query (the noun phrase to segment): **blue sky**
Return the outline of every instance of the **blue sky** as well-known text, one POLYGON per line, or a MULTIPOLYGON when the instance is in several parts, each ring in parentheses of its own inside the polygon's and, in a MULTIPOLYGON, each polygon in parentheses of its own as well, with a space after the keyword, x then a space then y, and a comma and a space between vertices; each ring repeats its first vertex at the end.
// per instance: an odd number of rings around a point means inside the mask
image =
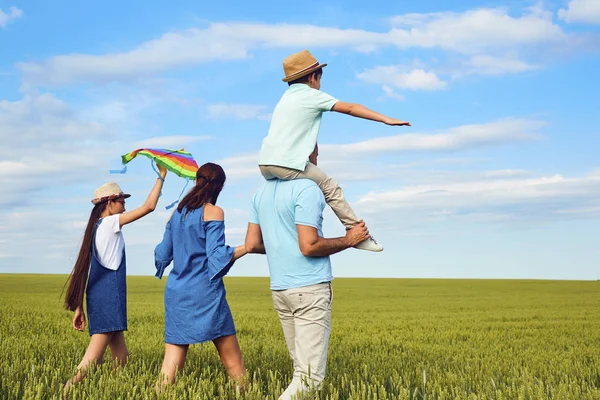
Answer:
MULTIPOLYGON (((416 2, 370 1, 279 3, 233 1, 222 7, 219 3, 134 1, 87 4, 71 1, 0 1, 0 185, 0 272, 68 273, 72 267, 91 205, 93 189, 112 179, 133 195, 126 205, 130 210, 142 203, 156 178, 146 160, 133 160, 126 175, 110 175, 107 170, 119 167, 119 155, 140 147, 186 148, 200 162, 220 162, 229 177, 219 203, 225 209, 228 243, 242 244, 253 191, 263 182, 256 165, 260 144, 268 129, 270 114, 287 85, 281 82, 283 57, 306 48, 326 64, 321 89, 344 101, 359 103, 393 117, 411 121, 411 128, 390 127, 333 113, 325 114, 320 135, 320 166, 341 183, 347 197, 386 251, 379 254, 349 250, 333 257, 335 276, 396 277, 599 279, 600 250, 595 241, 600 224, 600 166, 597 155, 600 147, 600 127, 595 116, 600 98, 600 3, 596 0, 556 1, 426 1, 416 2)), ((125 228, 129 274, 153 275, 153 253, 169 214, 163 207, 177 197, 185 182, 169 175, 156 213, 125 228)), ((251 254, 238 262, 231 275, 267 275, 266 258, 251 254)), ((343 228, 328 209, 324 228, 326 236, 342 236, 343 228)))

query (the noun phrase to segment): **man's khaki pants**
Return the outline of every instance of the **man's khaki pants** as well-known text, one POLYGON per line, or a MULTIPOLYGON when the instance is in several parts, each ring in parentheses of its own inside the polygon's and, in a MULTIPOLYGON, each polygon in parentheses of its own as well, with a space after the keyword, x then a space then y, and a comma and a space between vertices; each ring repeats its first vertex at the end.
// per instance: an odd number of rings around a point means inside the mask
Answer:
POLYGON ((272 291, 274 306, 279 316, 286 342, 294 367, 293 380, 279 399, 283 400, 294 399, 302 399, 303 395, 318 390, 324 378, 325 374, 331 322, 331 307, 333 298, 330 282, 310 286, 279 291, 272 291))
POLYGON ((327 203, 342 223, 347 229, 351 228, 359 222, 359 220, 349 204, 345 199, 343 192, 335 180, 330 177, 314 164, 308 163, 303 171, 278 166, 264 165, 259 166, 262 176, 268 180, 277 178, 285 180, 306 179, 311 180, 317 184, 323 193, 327 203))

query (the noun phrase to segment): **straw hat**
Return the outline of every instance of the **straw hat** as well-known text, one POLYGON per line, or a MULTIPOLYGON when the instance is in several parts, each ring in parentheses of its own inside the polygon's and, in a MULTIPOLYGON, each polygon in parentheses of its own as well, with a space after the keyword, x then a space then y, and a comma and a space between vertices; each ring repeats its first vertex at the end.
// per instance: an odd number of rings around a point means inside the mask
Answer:
POLYGON ((283 61, 283 68, 286 76, 282 79, 285 82, 289 82, 307 75, 327 65, 328 64, 320 64, 312 54, 307 50, 303 50, 289 56, 283 61))
POLYGON ((101 203, 105 201, 112 200, 119 198, 128 198, 132 195, 123 193, 123 192, 117 183, 111 182, 104 184, 94 191, 94 198, 90 201, 95 205, 101 203))

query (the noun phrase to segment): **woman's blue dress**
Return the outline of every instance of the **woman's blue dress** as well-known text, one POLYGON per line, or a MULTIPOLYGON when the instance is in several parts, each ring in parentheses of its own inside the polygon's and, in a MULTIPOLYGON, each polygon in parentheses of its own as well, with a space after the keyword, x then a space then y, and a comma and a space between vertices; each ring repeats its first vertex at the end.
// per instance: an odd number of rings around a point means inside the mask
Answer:
POLYGON ((223 221, 203 221, 204 206, 185 214, 185 208, 180 212, 176 210, 167 224, 162 242, 155 248, 155 263, 157 270, 156 276, 160 279, 168 265, 173 261, 173 268, 169 274, 164 296, 165 314, 165 343, 178 345, 200 343, 236 333, 232 315, 227 302, 223 278, 231 268, 234 249, 225 244, 225 227, 223 221))

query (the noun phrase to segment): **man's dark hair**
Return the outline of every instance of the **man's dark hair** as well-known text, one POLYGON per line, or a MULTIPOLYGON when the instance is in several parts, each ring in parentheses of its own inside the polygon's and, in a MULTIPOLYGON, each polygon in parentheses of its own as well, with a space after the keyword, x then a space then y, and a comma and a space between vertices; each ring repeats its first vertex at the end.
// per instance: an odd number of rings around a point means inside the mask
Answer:
POLYGON ((300 83, 308 83, 309 78, 314 75, 316 79, 317 78, 320 77, 323 73, 323 72, 322 68, 319 68, 319 69, 295 80, 288 82, 288 86, 289 85, 300 83))

